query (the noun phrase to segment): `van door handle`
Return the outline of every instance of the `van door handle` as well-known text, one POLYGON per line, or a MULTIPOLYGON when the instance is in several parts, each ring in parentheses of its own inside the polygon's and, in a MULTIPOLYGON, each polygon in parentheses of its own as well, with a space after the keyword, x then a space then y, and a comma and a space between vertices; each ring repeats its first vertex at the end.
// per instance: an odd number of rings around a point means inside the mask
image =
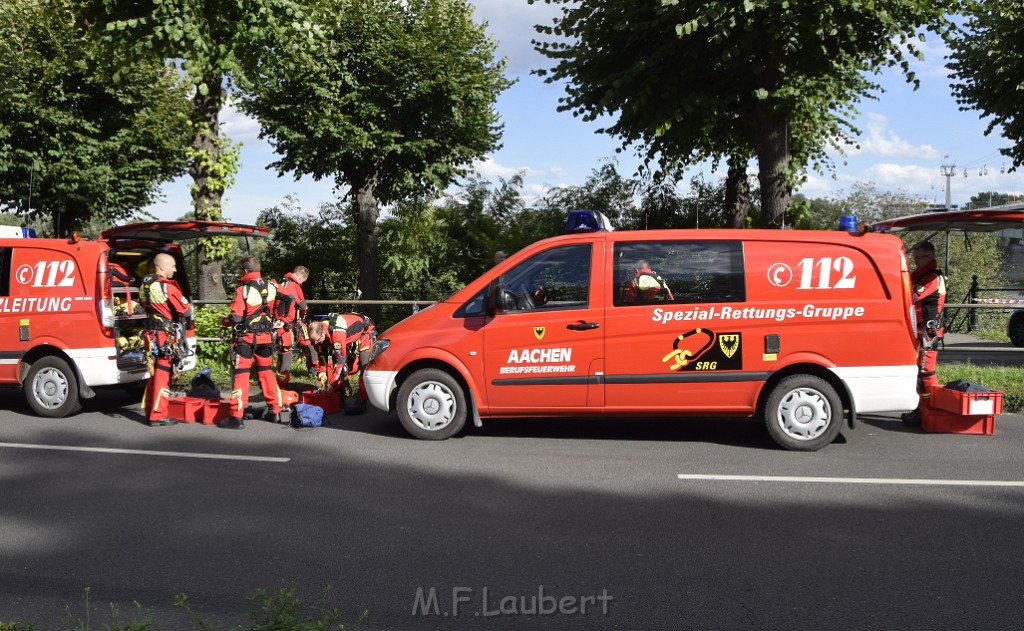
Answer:
POLYGON ((574 323, 567 324, 567 328, 571 330, 587 330, 596 329, 600 327, 599 323, 593 322, 578 322, 574 323))

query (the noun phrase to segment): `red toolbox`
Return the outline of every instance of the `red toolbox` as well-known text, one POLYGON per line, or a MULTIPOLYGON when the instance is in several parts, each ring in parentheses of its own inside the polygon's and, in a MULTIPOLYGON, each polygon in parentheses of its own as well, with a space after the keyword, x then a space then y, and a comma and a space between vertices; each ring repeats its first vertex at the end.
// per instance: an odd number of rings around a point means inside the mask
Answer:
POLYGON ((209 425, 214 425, 227 418, 230 414, 230 410, 231 400, 226 400, 210 399, 205 401, 201 411, 201 423, 209 425))
POLYGON ((328 392, 304 391, 302 394, 302 403, 321 407, 325 414, 336 413, 341 411, 341 392, 328 392))
POLYGON ((994 391, 986 392, 964 392, 943 387, 930 389, 931 398, 929 404, 931 408, 962 415, 994 415, 1002 413, 1003 393, 994 391))
POLYGON ((201 409, 206 399, 191 397, 175 397, 168 399, 168 416, 177 420, 180 422, 189 423, 197 421, 201 409))

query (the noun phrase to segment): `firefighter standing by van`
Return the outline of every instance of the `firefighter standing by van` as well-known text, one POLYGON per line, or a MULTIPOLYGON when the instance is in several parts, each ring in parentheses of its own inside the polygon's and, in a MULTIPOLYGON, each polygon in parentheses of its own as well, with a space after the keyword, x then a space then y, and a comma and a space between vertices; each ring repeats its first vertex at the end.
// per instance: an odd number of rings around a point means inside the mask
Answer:
POLYGON ((295 355, 299 353, 303 347, 307 347, 302 319, 309 309, 301 286, 309 278, 309 269, 299 264, 292 272, 285 274, 284 280, 276 284, 277 296, 277 316, 285 325, 277 331, 278 360, 277 377, 279 386, 284 386, 289 382, 291 368, 295 355))
POLYGON ((192 319, 192 308, 176 281, 172 279, 176 272, 176 263, 174 257, 166 253, 158 253, 153 260, 154 273, 144 276, 140 288, 140 300, 147 313, 145 336, 148 356, 152 361, 151 377, 145 394, 145 407, 149 425, 154 427, 177 424, 177 420, 167 416, 170 383, 173 371, 173 362, 177 359, 184 334, 181 319, 192 319))
MULTIPOLYGON (((912 299, 915 309, 917 322, 918 352, 918 392, 922 400, 930 398, 929 387, 937 387, 939 383, 936 376, 937 362, 937 343, 943 336, 942 312, 946 296, 945 278, 937 266, 934 245, 927 240, 913 247, 912 252, 915 268, 911 276, 912 292, 912 299)), ((901 416, 902 423, 908 426, 919 426, 921 422, 921 402, 916 409, 901 416)))
POLYGON ((231 327, 235 332, 232 351, 233 377, 230 416, 218 425, 223 428, 240 429, 244 427, 243 417, 248 400, 251 367, 255 362, 258 380, 270 414, 270 420, 276 422, 280 420, 281 400, 280 393, 273 371, 273 331, 284 324, 275 319, 276 288, 260 276, 260 260, 254 256, 246 256, 240 262, 241 277, 232 302, 230 315, 222 319, 222 325, 231 327))

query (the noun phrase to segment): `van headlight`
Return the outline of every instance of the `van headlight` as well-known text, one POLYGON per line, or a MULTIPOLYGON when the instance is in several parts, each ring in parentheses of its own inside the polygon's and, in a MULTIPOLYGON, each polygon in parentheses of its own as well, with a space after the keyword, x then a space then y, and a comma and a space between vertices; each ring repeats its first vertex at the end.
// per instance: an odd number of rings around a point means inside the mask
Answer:
POLYGON ((391 343, 389 339, 383 338, 379 338, 374 343, 371 348, 369 357, 367 363, 370 363, 390 346, 391 343))

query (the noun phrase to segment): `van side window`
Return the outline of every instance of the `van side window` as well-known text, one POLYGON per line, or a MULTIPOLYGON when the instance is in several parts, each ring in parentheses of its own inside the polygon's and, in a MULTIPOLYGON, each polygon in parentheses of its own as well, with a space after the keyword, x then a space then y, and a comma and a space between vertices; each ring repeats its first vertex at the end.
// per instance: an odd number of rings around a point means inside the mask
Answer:
POLYGON ((502 275, 499 281, 500 291, 496 299, 502 300, 505 312, 568 309, 586 307, 589 303, 590 293, 591 243, 555 247, 539 253, 523 261, 502 275))
POLYGON ((616 243, 614 247, 615 281, 613 288, 613 304, 618 307, 639 304, 666 303, 674 304, 738 302, 745 302, 745 288, 742 241, 636 241, 616 243))
POLYGON ((10 296, 11 269, 11 264, 13 249, 9 248, 0 248, 0 296, 10 296))

